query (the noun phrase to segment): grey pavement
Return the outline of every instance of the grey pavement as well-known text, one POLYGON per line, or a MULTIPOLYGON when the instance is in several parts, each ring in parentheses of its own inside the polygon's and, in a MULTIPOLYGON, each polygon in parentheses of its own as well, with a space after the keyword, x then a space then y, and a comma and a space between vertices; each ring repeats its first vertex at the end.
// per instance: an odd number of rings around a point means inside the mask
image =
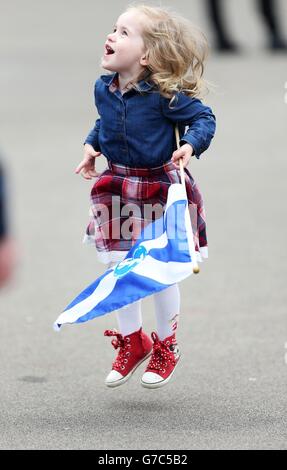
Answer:
MULTIPOLYGON (((52 328, 54 320, 75 295, 102 272, 93 249, 82 245, 81 240, 88 218, 88 201, 91 184, 72 173, 82 156, 82 141, 95 119, 92 93, 94 80, 102 72, 98 66, 105 35, 126 4, 123 0, 106 3, 94 1, 1 1, 0 29, 1 82, 0 93, 1 145, 9 172, 12 220, 22 257, 13 283, 0 292, 1 311, 0 322, 0 449, 287 449, 286 396, 287 375, 286 282, 286 228, 286 138, 287 106, 284 100, 284 85, 287 80, 286 55, 271 56, 263 48, 265 38, 259 20, 255 17, 253 1, 229 2, 231 26, 246 51, 240 57, 219 56, 212 52, 207 68, 207 78, 216 85, 205 101, 214 109, 218 121, 217 135, 211 147, 200 160, 191 162, 190 169, 205 197, 210 258, 201 265, 201 273, 181 283, 182 305, 178 336, 183 358, 172 380, 165 388, 155 391, 142 389, 139 382, 143 368, 137 371, 128 383, 116 390, 105 389, 103 381, 115 355, 109 339, 103 337, 104 329, 116 326, 115 317, 111 314, 80 326, 67 326, 57 335, 52 328)), ((164 2, 184 12, 203 28, 207 28, 201 1, 164 2)), ((152 298, 143 302, 144 328, 150 332, 155 326, 152 298)), ((282 20, 287 24, 286 2, 282 2, 282 20)))

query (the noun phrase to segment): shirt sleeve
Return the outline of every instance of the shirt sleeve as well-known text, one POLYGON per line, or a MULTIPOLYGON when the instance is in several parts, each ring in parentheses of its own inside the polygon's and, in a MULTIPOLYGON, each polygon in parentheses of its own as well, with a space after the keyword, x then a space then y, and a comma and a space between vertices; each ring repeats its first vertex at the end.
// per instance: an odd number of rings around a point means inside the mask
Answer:
MULTIPOLYGON (((100 150, 99 141, 100 119, 101 118, 98 118, 95 122, 95 124, 93 128, 90 131, 84 142, 84 144, 88 143, 88 144, 92 145, 95 151, 102 151, 100 150)), ((96 88, 96 82, 94 88, 94 94, 95 104, 97 107, 96 88)))
POLYGON ((216 125, 216 119, 211 109, 203 104, 199 99, 188 96, 182 93, 178 92, 175 97, 172 103, 170 104, 171 99, 161 96, 161 103, 163 115, 175 123, 179 123, 180 139, 180 145, 187 143, 191 144, 194 150, 194 154, 199 160, 199 156, 208 148, 215 133, 216 125), (183 132, 182 131, 182 126, 185 126, 183 132))
POLYGON ((92 145, 95 151, 101 151, 99 146, 99 142, 98 138, 99 136, 100 122, 100 118, 96 120, 95 125, 91 130, 88 135, 84 142, 84 144, 88 143, 88 144, 92 145))

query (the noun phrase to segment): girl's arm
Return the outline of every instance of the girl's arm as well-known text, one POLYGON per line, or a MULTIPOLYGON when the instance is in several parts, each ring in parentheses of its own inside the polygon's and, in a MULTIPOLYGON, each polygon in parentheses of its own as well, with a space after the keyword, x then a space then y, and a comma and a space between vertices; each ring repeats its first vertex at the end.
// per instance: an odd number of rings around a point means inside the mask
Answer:
MULTIPOLYGON (((99 176, 99 174, 96 170, 95 165, 95 158, 100 156, 101 152, 99 144, 100 118, 99 117, 95 123, 94 127, 89 133, 87 137, 84 142, 84 155, 83 159, 79 164, 75 170, 75 174, 81 174, 85 179, 89 180, 95 177, 99 176)), ((94 92, 95 104, 97 107, 96 98, 96 85, 95 83, 94 92)))
POLYGON ((85 140, 84 144, 89 144, 93 147, 95 151, 100 151, 99 143, 98 138, 100 127, 100 118, 96 120, 94 128, 90 131, 86 139, 85 140))
MULTIPOLYGON (((96 121, 94 126, 89 133, 86 139, 85 140, 84 144, 88 144, 92 146, 96 152, 100 152, 101 150, 99 144, 99 139, 100 123, 101 121, 99 117, 96 121)), ((97 105, 97 91, 96 93, 97 87, 97 79, 94 86, 94 103, 97 109, 98 111, 97 105)), ((98 112, 100 115, 99 110, 98 112)))
POLYGON ((199 99, 188 96, 182 93, 177 93, 171 105, 169 107, 170 99, 161 96, 161 105, 163 115, 174 123, 179 123, 180 139, 180 145, 184 147, 187 143, 192 147, 194 156, 199 159, 199 156, 208 148, 215 133, 216 125, 216 119, 210 108, 202 103, 199 99), (189 126, 187 130, 184 130, 185 126, 189 126))
POLYGON ((75 170, 75 173, 78 174, 80 173, 85 179, 89 180, 99 175, 95 168, 95 158, 101 155, 100 147, 99 144, 98 137, 100 126, 100 118, 96 120, 94 128, 90 132, 85 140, 84 145, 84 155, 83 159, 80 163, 75 170))

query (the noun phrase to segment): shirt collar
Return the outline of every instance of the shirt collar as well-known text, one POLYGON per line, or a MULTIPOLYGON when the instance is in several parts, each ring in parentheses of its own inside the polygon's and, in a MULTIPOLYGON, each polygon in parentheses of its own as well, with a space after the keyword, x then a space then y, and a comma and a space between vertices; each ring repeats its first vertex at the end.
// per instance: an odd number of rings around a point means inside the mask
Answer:
MULTIPOLYGON (((118 77, 118 72, 113 72, 115 73, 105 75, 101 75, 100 77, 104 82, 107 85, 105 86, 110 86, 114 80, 117 75, 118 77)), ((140 80, 137 84, 138 88, 139 86, 140 91, 146 91, 154 87, 154 84, 148 82, 144 80, 140 80)))

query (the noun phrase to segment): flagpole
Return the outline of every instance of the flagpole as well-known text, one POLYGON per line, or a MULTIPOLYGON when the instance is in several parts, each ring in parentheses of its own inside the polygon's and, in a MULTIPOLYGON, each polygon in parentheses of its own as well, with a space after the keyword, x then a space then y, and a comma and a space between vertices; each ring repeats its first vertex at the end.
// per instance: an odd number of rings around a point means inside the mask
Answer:
MULTIPOLYGON (((192 238, 191 249, 192 253, 192 257, 193 273, 197 274, 200 270, 197 261, 196 252, 194 242, 193 231, 191 222, 189 217, 188 219, 190 223, 190 226, 192 235, 191 240, 192 238)), ((179 160, 180 172, 181 184, 183 185, 185 192, 187 198, 187 196, 185 181, 185 176, 183 164, 183 159, 182 156, 179 160)), ((180 147, 180 142, 178 124, 176 124, 175 129, 176 140, 177 148, 178 150, 180 147)))

